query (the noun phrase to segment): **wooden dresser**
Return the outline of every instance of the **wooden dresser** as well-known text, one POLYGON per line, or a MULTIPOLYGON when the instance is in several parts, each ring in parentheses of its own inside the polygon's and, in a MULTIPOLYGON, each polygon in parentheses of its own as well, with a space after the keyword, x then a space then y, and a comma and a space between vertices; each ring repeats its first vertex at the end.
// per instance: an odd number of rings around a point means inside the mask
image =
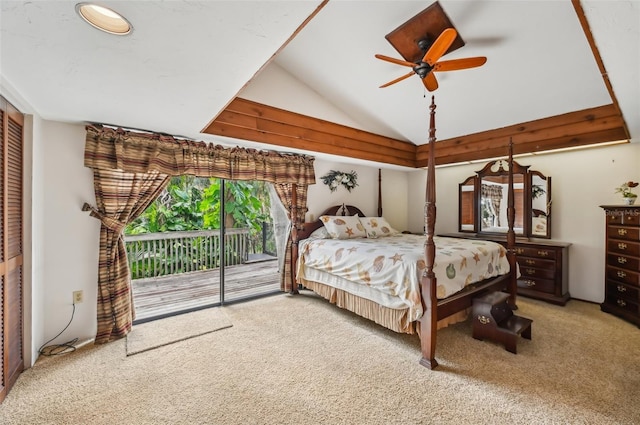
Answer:
POLYGON ((603 205, 606 220, 605 253, 605 298, 601 306, 601 310, 618 316, 640 326, 640 206, 619 206, 603 205))
MULTIPOLYGON (((516 258, 521 274, 517 281, 517 294, 542 300, 559 305, 565 305, 570 298, 568 287, 568 251, 571 243, 538 239, 517 239, 515 247, 516 258)), ((506 237, 499 235, 478 235, 460 232, 456 233, 443 234, 440 236, 490 240, 500 243, 506 247, 506 237)))

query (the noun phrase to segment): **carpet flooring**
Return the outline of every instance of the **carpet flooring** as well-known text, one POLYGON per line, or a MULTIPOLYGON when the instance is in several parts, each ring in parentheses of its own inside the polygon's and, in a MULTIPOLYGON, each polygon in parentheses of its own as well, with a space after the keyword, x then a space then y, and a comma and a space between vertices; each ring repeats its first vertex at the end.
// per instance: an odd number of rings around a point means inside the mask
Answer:
POLYGON ((30 424, 468 424, 640 424, 640 330, 636 326, 599 310, 599 305, 572 300, 564 308, 520 297, 518 314, 533 320, 531 340, 518 340, 518 354, 512 354, 498 344, 473 339, 468 321, 439 330, 436 356, 441 366, 433 372, 419 365, 420 351, 418 337, 393 333, 330 304, 305 290, 300 296, 281 295, 220 308, 234 326, 133 355, 126 356, 126 338, 101 346, 87 345, 65 355, 39 359, 34 366, 22 374, 0 408, 0 421, 3 425, 30 424))
POLYGON ((127 356, 141 353, 153 349, 184 340, 231 327, 232 325, 225 312, 220 308, 210 308, 189 313, 185 315, 179 315, 137 325, 133 326, 131 331, 126 337, 126 344, 127 356))

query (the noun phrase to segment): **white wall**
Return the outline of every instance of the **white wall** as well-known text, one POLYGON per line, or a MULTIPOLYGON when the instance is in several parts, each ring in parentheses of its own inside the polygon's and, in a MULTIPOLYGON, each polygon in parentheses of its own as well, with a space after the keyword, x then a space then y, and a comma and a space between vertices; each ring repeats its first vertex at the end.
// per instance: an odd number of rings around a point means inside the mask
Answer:
MULTIPOLYGON (((314 165, 316 176, 316 184, 309 187, 308 196, 308 214, 313 214, 315 220, 328 207, 342 204, 353 205, 359 208, 368 216, 377 216, 378 198, 378 168, 329 161, 316 158, 314 165), (340 185, 334 192, 330 191, 329 187, 323 184, 321 177, 331 170, 336 170, 345 172, 356 171, 358 177, 357 181, 358 185, 350 192, 340 185)), ((382 169, 382 201, 383 215, 391 226, 401 231, 407 229, 408 224, 407 203, 408 189, 407 173, 402 171, 382 169)))
MULTIPOLYGON (((640 142, 622 145, 516 158, 519 163, 552 177, 552 239, 572 243, 569 252, 569 292, 573 298, 602 303, 604 297, 604 212, 599 206, 607 204, 621 205, 621 197, 614 193, 614 188, 629 180, 640 181, 640 142)), ((437 200, 436 233, 458 232, 458 184, 482 168, 484 163, 438 168, 436 172, 437 200)), ((409 197, 421 202, 409 202, 409 226, 412 231, 422 230, 422 221, 426 171, 419 170, 409 174, 409 197)))
POLYGON ((81 341, 93 338, 97 329, 96 320, 97 281, 98 271, 98 254, 100 222, 80 209, 85 201, 95 205, 92 171, 83 165, 85 133, 84 126, 48 121, 42 123, 42 156, 44 160, 42 176, 45 189, 42 204, 38 206, 43 212, 43 237, 39 238, 44 259, 42 280, 46 302, 44 308, 44 336, 47 341, 64 329, 72 316, 72 291, 84 290, 84 302, 76 305, 74 318, 66 331, 53 342, 58 343, 65 342, 77 337, 81 341))
POLYGON ((262 70, 247 87, 238 94, 239 97, 290 111, 296 111, 301 114, 356 128, 362 128, 342 110, 335 105, 329 103, 326 99, 290 74, 273 61, 269 66, 262 70))

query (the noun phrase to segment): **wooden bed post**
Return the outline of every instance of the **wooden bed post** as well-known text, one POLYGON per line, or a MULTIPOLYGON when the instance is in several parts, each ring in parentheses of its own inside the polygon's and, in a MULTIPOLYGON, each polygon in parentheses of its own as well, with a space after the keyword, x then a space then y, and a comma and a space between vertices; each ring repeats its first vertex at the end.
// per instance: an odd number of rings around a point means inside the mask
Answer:
POLYGON ((426 267, 422 277, 422 301, 424 312, 420 320, 420 334, 422 357, 419 363, 430 369, 436 368, 438 364, 435 358, 435 353, 437 329, 437 303, 436 290, 437 280, 433 270, 435 258, 436 248, 433 239, 435 227, 436 213, 435 159, 435 112, 436 106, 432 95, 432 101, 430 106, 429 151, 427 174, 425 204, 425 229, 426 233, 425 252, 426 267))
POLYGON ((507 243, 507 254, 510 267, 510 277, 508 289, 510 296, 508 302, 509 306, 513 309, 517 309, 516 301, 517 283, 516 267, 515 240, 514 224, 515 222, 515 200, 513 174, 513 143, 510 137, 508 153, 508 165, 509 169, 508 178, 508 194, 507 217, 508 222, 507 243))
POLYGON ((379 167, 378 174, 378 208, 377 213, 378 211, 378 217, 382 217, 382 202, 381 183, 381 170, 379 167))
POLYGON ((297 232, 298 228, 297 217, 298 219, 297 208, 297 185, 293 182, 292 187, 290 212, 291 226, 291 238, 292 242, 291 245, 291 283, 290 294, 298 294, 298 290, 296 280, 296 269, 298 254, 298 237, 297 232))

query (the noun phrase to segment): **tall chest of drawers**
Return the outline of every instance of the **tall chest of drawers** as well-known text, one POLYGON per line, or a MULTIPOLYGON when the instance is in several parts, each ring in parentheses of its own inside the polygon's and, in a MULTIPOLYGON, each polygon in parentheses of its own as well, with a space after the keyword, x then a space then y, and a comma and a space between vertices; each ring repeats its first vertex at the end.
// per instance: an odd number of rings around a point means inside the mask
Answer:
POLYGON ((612 206, 604 205, 606 221, 605 256, 605 298, 601 306, 601 310, 618 316, 640 326, 640 206, 612 206))

